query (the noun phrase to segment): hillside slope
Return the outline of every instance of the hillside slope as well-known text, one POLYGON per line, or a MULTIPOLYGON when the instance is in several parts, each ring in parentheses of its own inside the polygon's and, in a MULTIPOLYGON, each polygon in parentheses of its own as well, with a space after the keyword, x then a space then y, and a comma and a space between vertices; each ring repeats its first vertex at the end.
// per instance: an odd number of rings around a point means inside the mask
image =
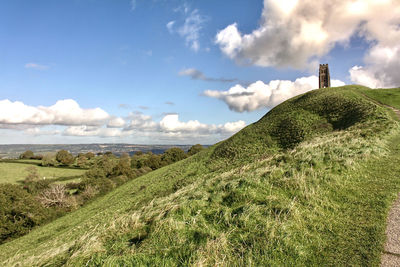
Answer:
POLYGON ((190 158, 140 177, 82 208, 20 238, 0 246, 0 263, 6 266, 23 265, 61 266, 96 265, 123 265, 127 266, 148 265, 227 265, 378 265, 384 239, 385 219, 390 205, 400 188, 399 172, 400 168, 400 132, 398 123, 387 109, 378 105, 365 95, 370 89, 354 86, 316 90, 289 100, 276 107, 259 120, 228 139, 190 158))

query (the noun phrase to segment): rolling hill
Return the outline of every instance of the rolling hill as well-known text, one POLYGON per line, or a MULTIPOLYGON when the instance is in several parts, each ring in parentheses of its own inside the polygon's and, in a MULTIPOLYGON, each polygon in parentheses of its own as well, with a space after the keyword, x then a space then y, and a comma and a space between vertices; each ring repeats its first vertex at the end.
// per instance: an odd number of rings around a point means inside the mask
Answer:
POLYGON ((385 222, 388 211, 400 188, 400 130, 397 116, 384 105, 400 106, 400 89, 374 90, 358 86, 346 86, 338 88, 319 89, 293 98, 277 106, 258 121, 229 138, 189 158, 139 177, 80 209, 39 228, 24 236, 0 246, 0 265, 5 266, 100 266, 142 266, 146 265, 163 266, 191 265, 202 266, 216 265, 229 266, 308 265, 378 265, 385 237, 385 222), (388 92, 397 97, 387 97, 388 92))

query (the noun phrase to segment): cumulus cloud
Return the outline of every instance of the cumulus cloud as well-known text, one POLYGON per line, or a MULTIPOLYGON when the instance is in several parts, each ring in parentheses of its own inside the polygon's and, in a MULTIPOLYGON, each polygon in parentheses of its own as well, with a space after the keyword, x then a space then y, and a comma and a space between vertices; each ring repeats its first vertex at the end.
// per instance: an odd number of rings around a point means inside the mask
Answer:
POLYGON ((357 84, 361 84, 371 88, 400 87, 400 77, 399 73, 400 65, 400 45, 390 47, 388 46, 376 45, 369 51, 365 58, 366 66, 355 66, 349 70, 351 81, 357 84))
POLYGON ((49 68, 49 66, 35 63, 27 63, 23 66, 26 68, 31 69, 41 70, 45 70, 49 68))
POLYGON ((126 123, 124 119, 120 117, 112 117, 109 121, 107 125, 108 128, 119 128, 124 127, 125 123, 126 123))
POLYGON ((193 51, 197 52, 200 48, 199 37, 200 39, 200 33, 206 20, 206 18, 200 14, 197 8, 190 12, 188 7, 185 4, 185 8, 178 9, 175 11, 180 11, 185 14, 185 19, 181 25, 177 25, 177 21, 171 21, 166 24, 167 29, 171 34, 175 32, 185 39, 186 45, 190 47, 193 51))
POLYGON ((236 79, 217 78, 208 77, 202 72, 201 71, 194 68, 186 68, 188 69, 184 69, 178 73, 181 76, 187 76, 191 78, 193 80, 200 80, 214 82, 234 82, 238 80, 236 79))
POLYGON ((70 126, 65 129, 62 133, 63 135, 70 136, 82 136, 80 137, 86 136, 107 137, 120 137, 124 135, 121 129, 113 128, 106 128, 94 126, 80 125, 82 126, 70 126))
POLYGON ((227 134, 236 132, 243 128, 246 125, 244 121, 240 120, 236 122, 231 122, 223 124, 218 125, 212 124, 210 125, 201 123, 196 120, 192 120, 185 122, 180 122, 178 114, 168 114, 160 121, 159 126, 162 132, 174 132, 172 133, 181 132, 186 133, 209 134, 227 134))
MULTIPOLYGON (((251 84, 246 88, 241 85, 236 85, 228 90, 224 91, 207 90, 203 92, 204 95, 210 97, 219 99, 226 103, 230 109, 237 112, 252 111, 263 108, 271 108, 292 97, 306 92, 318 87, 318 76, 309 76, 309 77, 298 78, 294 82, 287 80, 275 80, 271 81, 267 84, 261 81, 256 82, 251 84)), ((343 81, 337 80, 331 80, 332 87, 345 85, 343 81)))
POLYGON ((38 127, 32 127, 34 128, 29 128, 25 130, 25 134, 26 133, 30 135, 36 136, 49 135, 58 135, 62 132, 59 130, 44 130, 38 127))
POLYGON ((157 124, 153 120, 151 116, 143 114, 144 113, 138 112, 131 112, 127 118, 128 122, 124 129, 124 131, 128 131, 132 130, 139 131, 155 131, 157 128, 157 124))
POLYGON ((289 67, 302 69, 306 67, 314 67, 317 59, 328 53, 336 44, 348 45, 352 36, 358 35, 371 44, 371 48, 367 53, 365 60, 367 65, 363 68, 353 69, 352 81, 364 80, 371 81, 378 80, 380 84, 387 85, 398 84, 399 75, 389 71, 394 67, 399 67, 399 51, 398 40, 400 40, 400 2, 396 0, 332 0, 328 1, 300 0, 264 0, 264 6, 259 27, 248 34, 241 33, 238 24, 234 23, 219 31, 216 36, 215 41, 225 55, 243 64, 252 64, 260 66, 289 67))
POLYGON ((36 136, 47 135, 64 136, 87 137, 116 138, 139 138, 148 137, 153 141, 158 140, 179 142, 183 140, 186 142, 200 142, 200 140, 220 140, 232 134, 245 126, 245 122, 241 121, 227 123, 218 125, 202 123, 196 120, 191 120, 184 122, 179 120, 179 115, 175 113, 163 114, 161 121, 156 121, 149 115, 144 114, 140 112, 131 112, 127 117, 119 117, 110 115, 100 108, 88 109, 81 108, 77 102, 71 99, 57 101, 53 106, 30 106, 18 101, 0 100, 0 129, 15 131, 22 131, 29 135, 36 136))
POLYGON ((57 101, 54 105, 48 107, 42 106, 35 107, 26 105, 24 103, 17 101, 13 102, 7 99, 0 101, 0 124, 18 124, 41 125, 48 125, 52 124, 57 125, 103 125, 110 117, 107 112, 99 108, 89 109, 82 109, 77 102, 71 99, 61 100, 57 101))
POLYGON ((152 117, 138 112, 129 114, 129 120, 123 131, 123 132, 131 134, 140 133, 148 136, 149 135, 160 137, 167 137, 176 138, 185 136, 186 137, 191 137, 217 135, 225 137, 238 131, 246 125, 244 121, 228 122, 224 124, 218 124, 220 125, 202 123, 197 120, 191 120, 184 122, 179 120, 179 114, 171 113, 164 114, 163 118, 158 122, 154 121, 152 117))

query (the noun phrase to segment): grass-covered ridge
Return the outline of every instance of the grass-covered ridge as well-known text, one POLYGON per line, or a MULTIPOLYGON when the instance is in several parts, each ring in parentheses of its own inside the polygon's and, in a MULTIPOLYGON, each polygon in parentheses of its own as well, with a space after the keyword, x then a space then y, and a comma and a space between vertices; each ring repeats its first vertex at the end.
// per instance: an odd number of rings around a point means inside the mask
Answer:
POLYGON ((260 120, 229 139, 178 163, 157 170, 134 180, 71 214, 67 215, 20 238, 0 246, 0 265, 42 265, 46 266, 115 265, 133 266, 148 265, 162 266, 167 265, 224 265, 229 266, 258 265, 378 265, 384 237, 385 222, 387 211, 399 188, 400 154, 399 125, 384 107, 378 106, 362 93, 367 89, 349 86, 342 88, 321 89, 299 96, 279 105, 260 120))
POLYGON ((273 153, 280 149, 289 149, 295 147, 297 144, 314 136, 334 131, 347 129, 355 124, 375 119, 372 117, 381 116, 376 112, 376 107, 367 99, 360 97, 360 92, 356 90, 352 90, 352 86, 348 86, 340 89, 328 89, 316 90, 306 94, 298 96, 277 106, 258 121, 250 125, 218 146, 213 156, 215 158, 231 158, 247 156, 252 156, 255 154, 265 154, 265 151, 269 150, 273 153))

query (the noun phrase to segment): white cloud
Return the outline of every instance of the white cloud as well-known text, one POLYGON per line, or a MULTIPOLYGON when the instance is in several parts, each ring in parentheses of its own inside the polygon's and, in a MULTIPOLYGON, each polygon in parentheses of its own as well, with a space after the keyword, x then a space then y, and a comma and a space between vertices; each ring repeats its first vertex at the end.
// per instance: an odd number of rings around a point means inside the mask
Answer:
POLYGON ((216 43, 220 45, 221 50, 229 57, 233 59, 234 58, 236 57, 242 45, 242 37, 240 33, 237 28, 237 23, 233 23, 235 24, 230 25, 223 30, 218 33, 216 37, 216 43))
POLYGON ((46 65, 43 65, 35 63, 27 63, 23 66, 26 68, 31 69, 42 70, 46 70, 50 67, 46 65))
POLYGON ((200 32, 202 28, 202 24, 206 21, 205 20, 199 13, 197 9, 196 9, 191 12, 191 13, 185 20, 184 24, 178 29, 178 33, 184 38, 185 38, 186 44, 191 47, 191 49, 197 52, 199 50, 200 46, 199 42, 200 32))
POLYGON ((186 68, 188 69, 184 69, 178 73, 181 76, 187 76, 191 78, 193 80, 200 80, 214 82, 233 82, 238 80, 236 79, 217 78, 208 77, 202 72, 201 71, 194 68, 186 68))
POLYGON ((183 23, 179 26, 175 25, 178 23, 175 21, 171 21, 166 24, 167 29, 171 34, 177 32, 185 41, 186 45, 190 47, 193 51, 197 52, 200 48, 200 44, 199 40, 201 31, 203 27, 203 25, 206 20, 204 16, 200 15, 199 10, 195 9, 189 13, 189 9, 186 4, 185 6, 175 11, 180 11, 186 16, 183 23))
MULTIPOLYGON (((215 40, 224 54, 242 64, 252 64, 260 66, 289 67, 299 68, 314 67, 317 59, 325 55, 337 44, 347 45, 351 37, 357 34, 374 44, 367 56, 366 63, 372 65, 367 67, 369 72, 378 79, 382 79, 373 66, 384 62, 373 63, 371 59, 375 59, 374 50, 378 53, 385 53, 381 48, 387 48, 392 51, 396 50, 400 39, 400 4, 399 0, 332 0, 328 1, 300 0, 264 0, 264 8, 262 14, 260 26, 251 33, 245 34, 240 32, 236 23, 230 25, 216 34, 215 40)), ((392 75, 384 78, 389 81, 395 77, 392 75)), ((395 57, 399 63, 398 52, 395 57)))
POLYGON ((171 133, 175 133, 179 132, 184 133, 209 134, 231 134, 240 130, 246 125, 244 121, 230 122, 223 124, 218 125, 210 124, 212 125, 207 124, 203 124, 196 120, 192 120, 185 122, 180 122, 178 114, 168 114, 160 121, 159 125, 162 132, 171 133))
POLYGON ((112 117, 109 121, 107 125, 108 128, 119 128, 124 127, 125 123, 126 123, 124 119, 119 117, 112 117))
POLYGON ((110 118, 107 112, 99 108, 89 109, 82 109, 77 102, 71 99, 61 100, 57 101, 54 105, 48 107, 42 106, 35 107, 26 105, 23 103, 18 101, 12 102, 7 99, 0 101, 0 123, 5 124, 19 124, 42 125, 48 125, 52 124, 59 125, 101 125, 110 118))
MULTIPOLYGON (((292 97, 309 91, 318 87, 318 76, 310 76, 296 79, 294 82, 287 80, 275 80, 271 81, 267 84, 261 81, 256 82, 251 84, 246 88, 241 85, 236 85, 228 90, 224 91, 207 90, 202 93, 206 96, 216 98, 221 100, 227 104, 230 109, 237 112, 252 111, 263 108, 271 108, 292 97)), ((344 85, 343 81, 335 80, 331 80, 332 87, 344 85)))
POLYGON ((156 130, 157 126, 156 122, 154 122, 151 116, 143 114, 144 113, 138 112, 133 112, 132 114, 131 112, 127 118, 129 121, 126 126, 125 125, 124 131, 128 131, 132 130, 139 131, 152 131, 156 130))
POLYGON ((51 135, 58 135, 62 132, 59 130, 44 130, 38 127, 32 127, 34 128, 29 128, 25 130, 25 134, 26 133, 30 135, 36 136, 51 135))
POLYGON ((202 140, 212 140, 216 141, 226 137, 245 126, 245 122, 241 121, 227 123, 219 125, 202 123, 196 120, 190 120, 186 122, 180 121, 178 114, 164 114, 163 118, 159 121, 155 121, 151 116, 138 112, 133 112, 124 118, 120 117, 112 116, 99 108, 89 109, 83 109, 72 99, 57 101, 53 106, 30 106, 18 101, 12 102, 8 100, 0 100, 0 128, 9 131, 19 131, 31 136, 38 136, 51 135, 60 137, 64 136, 87 137, 110 138, 126 138, 131 138, 130 142, 148 137, 151 143, 163 141, 167 143, 172 142, 174 143, 183 141, 187 143, 199 142, 202 140))
POLYGON ((400 67, 400 45, 396 46, 388 47, 390 46, 375 45, 368 53, 365 59, 366 66, 355 66, 349 70, 352 82, 370 87, 371 88, 377 88, 400 87, 400 77, 399 73, 400 67))
POLYGON ((172 33, 174 32, 174 27, 173 29, 175 22, 176 21, 171 21, 167 23, 166 26, 169 32, 172 33))
POLYGON ((107 137, 120 137, 124 135, 124 134, 121 129, 113 128, 107 128, 92 126, 83 125, 79 126, 70 126, 65 129, 62 134, 68 136, 88 136, 107 137))
POLYGON ((364 67, 360 66, 353 66, 349 71, 352 82, 372 88, 376 88, 383 87, 383 86, 382 82, 375 77, 374 78, 374 73, 364 67))

